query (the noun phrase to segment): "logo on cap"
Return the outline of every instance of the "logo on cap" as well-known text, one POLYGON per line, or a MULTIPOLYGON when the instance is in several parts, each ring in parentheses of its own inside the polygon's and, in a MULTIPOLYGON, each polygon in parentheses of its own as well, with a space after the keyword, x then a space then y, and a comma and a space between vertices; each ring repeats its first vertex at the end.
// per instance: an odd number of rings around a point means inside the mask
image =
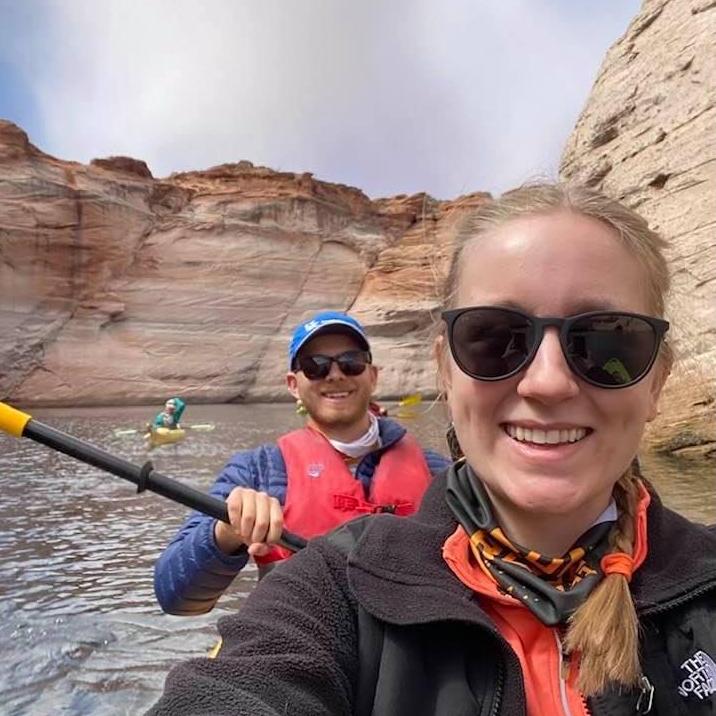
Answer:
POLYGON ((303 345, 319 332, 328 332, 331 328, 335 332, 346 332, 351 334, 357 339, 363 350, 370 351, 368 339, 362 326, 356 319, 344 313, 336 311, 325 311, 317 314, 308 321, 298 325, 294 332, 289 345, 289 370, 293 370, 294 359, 303 345))

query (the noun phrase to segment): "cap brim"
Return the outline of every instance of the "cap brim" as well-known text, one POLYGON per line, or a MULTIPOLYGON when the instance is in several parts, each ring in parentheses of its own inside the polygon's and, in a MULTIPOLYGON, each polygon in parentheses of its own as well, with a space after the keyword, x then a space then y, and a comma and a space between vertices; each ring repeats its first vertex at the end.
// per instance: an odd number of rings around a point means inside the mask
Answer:
POLYGON ((301 347, 305 346, 307 342, 320 335, 333 334, 341 334, 350 336, 357 340, 363 350, 370 350, 369 344, 366 338, 354 328, 346 324, 336 323, 337 324, 328 325, 321 327, 308 337, 306 341, 304 341, 301 347))
POLYGON ((346 335, 353 338, 358 343, 362 350, 370 351, 370 346, 365 336, 360 333, 353 327, 344 323, 336 322, 322 326, 306 336, 297 348, 292 359, 292 363, 304 347, 315 338, 322 335, 333 334, 339 334, 346 335))

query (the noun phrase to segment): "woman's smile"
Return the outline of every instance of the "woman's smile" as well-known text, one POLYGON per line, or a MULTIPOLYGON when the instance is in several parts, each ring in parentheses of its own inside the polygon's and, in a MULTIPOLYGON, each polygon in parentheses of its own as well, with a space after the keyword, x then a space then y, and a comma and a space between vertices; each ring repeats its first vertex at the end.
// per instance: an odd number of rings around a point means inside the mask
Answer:
POLYGON ((562 444, 579 442, 588 434, 588 429, 583 427, 533 427, 512 423, 508 423, 502 426, 510 437, 519 442, 554 446, 562 444))

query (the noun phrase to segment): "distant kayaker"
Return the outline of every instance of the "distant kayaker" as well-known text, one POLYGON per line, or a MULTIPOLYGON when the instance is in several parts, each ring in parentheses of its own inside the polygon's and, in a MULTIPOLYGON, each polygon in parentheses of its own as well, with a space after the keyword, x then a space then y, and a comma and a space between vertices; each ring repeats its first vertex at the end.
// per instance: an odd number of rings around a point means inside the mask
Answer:
POLYGON ((356 319, 342 312, 320 312, 296 328, 289 345, 286 381, 289 392, 302 406, 307 415, 306 427, 284 435, 275 443, 233 455, 209 492, 226 499, 231 525, 193 513, 160 557, 155 568, 155 591, 161 607, 169 613, 188 615, 208 612, 252 555, 262 573, 292 554, 275 544, 284 528, 306 539, 321 534, 359 515, 381 512, 409 515, 417 509, 432 474, 445 470, 450 461, 434 452, 422 449, 417 442, 399 423, 376 415, 371 408, 378 375, 364 328, 356 319))
POLYGON ((254 591, 238 611, 218 621, 224 647, 216 660, 194 659, 172 670, 153 716, 219 713, 307 716, 442 716, 490 714, 531 716, 633 714, 705 716, 716 713, 716 528, 695 524, 666 508, 635 462, 645 424, 656 416, 659 397, 673 362, 663 315, 668 278, 663 241, 633 210, 586 187, 535 184, 517 189, 472 211, 456 234, 456 252, 447 278, 442 327, 434 345, 438 368, 462 458, 432 483, 417 514, 401 520, 386 514, 360 519, 315 540, 254 591))
POLYGON ((167 400, 163 410, 156 415, 152 427, 156 428, 161 427, 172 429, 179 428, 181 417, 186 407, 185 401, 178 397, 172 397, 167 400))

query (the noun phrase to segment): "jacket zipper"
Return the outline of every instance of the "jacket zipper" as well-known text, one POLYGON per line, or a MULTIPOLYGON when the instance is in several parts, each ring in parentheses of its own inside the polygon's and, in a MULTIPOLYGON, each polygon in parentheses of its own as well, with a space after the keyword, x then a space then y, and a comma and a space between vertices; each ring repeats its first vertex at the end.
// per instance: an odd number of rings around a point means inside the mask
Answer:
MULTIPOLYGON (((520 674, 522 673, 521 668, 516 657, 504 637, 492 623, 466 621, 477 628, 484 631, 495 639, 499 648, 502 653, 502 657, 499 661, 497 678, 494 697, 490 711, 488 716, 498 716, 500 710, 507 670, 509 668, 507 661, 513 661, 520 674), (509 659, 512 652, 514 659, 509 659)), ((479 601, 475 592, 472 591, 469 598, 479 606, 479 601)), ((522 702, 526 711, 526 697, 523 686, 521 692, 522 702)))
POLYGON ((591 716, 592 712, 589 707, 588 701, 586 697, 580 692, 580 697, 581 701, 585 714, 591 716))
POLYGON ((497 680, 495 688, 495 694, 492 707, 489 716, 498 716, 501 703, 502 692, 504 684, 504 671, 505 667, 501 658, 498 664, 498 671, 497 680))
POLYGON ((565 662, 562 642, 557 628, 553 632, 556 644, 559 660, 558 670, 559 676, 559 688, 561 704, 564 716, 572 716, 571 710, 568 703, 567 686, 564 672, 569 670, 569 663, 565 662))

